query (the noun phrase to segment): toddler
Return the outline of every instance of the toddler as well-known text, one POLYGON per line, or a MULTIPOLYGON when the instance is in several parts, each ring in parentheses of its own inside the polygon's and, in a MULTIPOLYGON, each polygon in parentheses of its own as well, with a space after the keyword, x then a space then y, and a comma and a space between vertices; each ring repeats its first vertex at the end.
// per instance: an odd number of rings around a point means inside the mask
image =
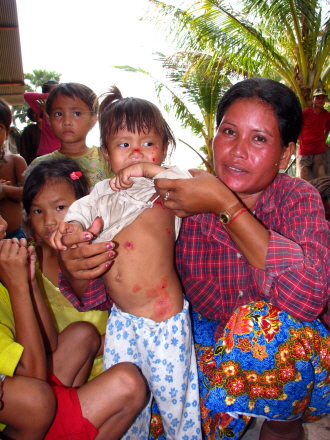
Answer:
MULTIPOLYGON (((175 144, 172 132, 157 107, 144 99, 130 98, 123 99, 118 89, 113 87, 110 94, 103 101, 100 108, 101 143, 106 157, 117 178, 109 184, 109 180, 98 183, 90 195, 79 200, 72 205, 65 219, 67 223, 62 223, 54 237, 54 243, 60 249, 64 249, 61 240, 62 234, 76 232, 89 226, 97 215, 103 219, 103 230, 97 240, 114 240, 118 253, 111 268, 102 278, 114 303, 107 325, 104 356, 105 369, 119 362, 129 360, 140 366, 147 379, 152 393, 160 409, 167 439, 180 440, 188 439, 195 440, 201 439, 201 431, 197 372, 188 305, 183 296, 181 285, 175 270, 173 256, 175 241, 179 230, 180 220, 169 210, 165 209, 162 202, 156 194, 152 177, 190 177, 189 173, 183 173, 176 166, 166 170, 160 166, 164 160, 170 143, 175 144), (120 172, 125 166, 130 168, 120 172)), ((143 411, 123 438, 144 440, 148 438, 150 419, 150 403, 143 411)), ((79 297, 83 295, 88 282, 78 281, 75 291, 79 297)))

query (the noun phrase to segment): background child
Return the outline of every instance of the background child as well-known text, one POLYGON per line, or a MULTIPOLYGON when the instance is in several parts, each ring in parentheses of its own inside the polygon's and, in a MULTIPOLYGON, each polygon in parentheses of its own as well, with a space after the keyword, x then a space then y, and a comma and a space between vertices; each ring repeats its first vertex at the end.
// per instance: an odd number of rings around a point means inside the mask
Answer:
MULTIPOLYGON (((131 360, 140 366, 148 381, 152 393, 160 409, 167 439, 201 439, 201 432, 196 362, 191 333, 191 326, 187 301, 183 299, 182 289, 174 267, 173 256, 174 246, 179 227, 179 220, 168 210, 164 209, 162 202, 156 196, 153 181, 145 177, 133 178, 135 184, 124 191, 115 191, 109 187, 109 180, 98 183, 91 194, 76 202, 66 217, 66 221, 79 221, 86 229, 98 214, 103 219, 103 230, 97 240, 115 240, 118 247, 118 254, 111 269, 102 278, 115 303, 107 325, 104 359, 106 369, 120 361, 131 360)), ((133 98, 123 99, 118 89, 114 87, 102 103, 100 111, 101 144, 113 171, 117 173, 124 167, 135 165, 135 173, 141 177, 144 171, 149 178, 162 171, 159 177, 190 177, 189 173, 184 173, 176 168, 165 170, 159 166, 165 159, 169 143, 174 143, 173 134, 157 107, 145 100, 133 98), (150 162, 140 166, 141 162, 150 162)), ((142 440, 148 438, 150 418, 150 403, 124 437, 142 440)), ((78 231, 80 226, 64 223, 55 235, 55 243, 60 249, 62 234, 78 231)), ((87 286, 81 281, 77 284, 77 294, 82 296, 87 286)))
POLYGON ((6 221, 8 225, 7 238, 25 238, 25 234, 21 228, 22 206, 21 202, 22 194, 22 187, 24 179, 22 175, 27 166, 25 160, 20 156, 5 152, 5 141, 7 140, 12 118, 11 109, 4 100, 0 99, 0 213, 6 221))
MULTIPOLYGON (((51 159, 40 161, 32 170, 24 185, 23 198, 23 205, 31 224, 34 234, 39 238, 35 244, 38 260, 36 276, 40 290, 53 319, 56 328, 59 333, 71 323, 77 321, 88 321, 95 325, 101 335, 104 335, 108 316, 108 311, 93 310, 85 312, 80 312, 74 308, 70 301, 66 299, 58 289, 58 276, 59 268, 57 251, 49 245, 49 238, 63 219, 70 205, 76 200, 88 194, 88 185, 85 177, 74 160, 64 156, 57 159, 51 159)), ((92 376, 99 374, 103 369, 102 356, 96 361, 92 372, 92 376)))
MULTIPOLYGON (((85 384, 94 356, 100 345, 99 335, 93 326, 85 322, 71 324, 61 334, 57 334, 39 291, 34 272, 36 255, 32 246, 28 247, 25 239, 15 240, 0 241, 0 374, 2 382, 3 393, 1 397, 0 422, 6 425, 1 435, 1 439, 22 440, 52 440, 65 438, 78 440, 97 439, 118 439, 144 404, 146 396, 146 387, 143 377, 133 364, 126 363, 118 365, 85 384), (48 352, 46 357, 45 346, 48 352)), ((0 216, 0 240, 5 236, 6 223, 0 216)))
POLYGON ((67 156, 75 160, 84 173, 88 181, 89 188, 92 188, 97 182, 113 175, 103 157, 99 152, 99 148, 95 146, 89 148, 86 143, 86 138, 89 132, 94 126, 97 120, 97 116, 98 106, 96 94, 88 87, 82 84, 76 83, 64 83, 55 87, 50 93, 47 99, 45 109, 49 123, 54 134, 60 141, 60 146, 59 150, 35 159, 27 169, 26 177, 35 164, 42 160, 67 156))
POLYGON ((40 140, 36 154, 38 156, 42 156, 50 153, 60 148, 60 142, 55 136, 51 129, 45 113, 45 102, 51 91, 55 86, 59 84, 57 80, 50 80, 42 85, 42 93, 36 92, 28 92, 24 93, 24 98, 26 102, 29 106, 42 120, 42 130, 40 136, 40 140))
POLYGON ((37 154, 36 155, 39 144, 42 126, 42 120, 39 115, 30 108, 27 111, 27 115, 29 119, 33 122, 25 127, 21 135, 20 140, 20 154, 26 161, 28 165, 36 158, 37 154))

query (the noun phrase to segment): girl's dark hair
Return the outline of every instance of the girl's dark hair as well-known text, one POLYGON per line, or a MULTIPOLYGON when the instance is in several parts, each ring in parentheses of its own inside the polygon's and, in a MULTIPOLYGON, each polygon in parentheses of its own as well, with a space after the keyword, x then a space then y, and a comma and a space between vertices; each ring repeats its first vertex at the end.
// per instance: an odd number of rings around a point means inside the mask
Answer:
POLYGON ((63 83, 54 87, 49 94, 46 101, 45 111, 49 115, 51 111, 52 105, 55 98, 59 95, 63 95, 75 100, 77 98, 81 99, 88 107, 90 110, 92 115, 97 115, 98 111, 98 102, 97 95, 88 87, 82 84, 78 83, 63 83))
POLYGON ((251 78, 237 83, 228 90, 221 99, 218 105, 216 123, 218 128, 223 118, 225 112, 236 100, 245 98, 252 99, 256 99, 267 103, 272 109, 277 118, 283 148, 291 142, 296 143, 302 127, 302 111, 300 103, 295 93, 286 86, 274 80, 263 78, 251 78))
POLYGON ((8 135, 10 128, 10 127, 12 120, 12 115, 11 110, 8 104, 5 100, 1 99, 0 100, 0 120, 5 126, 8 135))
POLYGON ((23 193, 22 200, 24 208, 28 215, 30 212, 31 205, 34 199, 47 183, 53 183, 51 184, 61 183, 64 181, 70 185, 75 195, 76 199, 78 199, 88 194, 88 182, 81 169, 73 159, 67 157, 42 160, 32 167, 31 171, 26 180, 23 189, 23 193), (75 180, 70 177, 70 173, 80 171, 82 174, 79 178, 75 180))
POLYGON ((116 86, 112 86, 108 93, 104 94, 105 98, 100 105, 99 112, 99 121, 101 137, 101 144, 102 148, 106 149, 109 136, 115 134, 121 129, 125 128, 130 132, 140 131, 149 132, 152 128, 162 137, 163 145, 170 143, 173 150, 176 145, 173 133, 160 111, 153 103, 143 99, 131 97, 123 98, 121 93, 116 86))

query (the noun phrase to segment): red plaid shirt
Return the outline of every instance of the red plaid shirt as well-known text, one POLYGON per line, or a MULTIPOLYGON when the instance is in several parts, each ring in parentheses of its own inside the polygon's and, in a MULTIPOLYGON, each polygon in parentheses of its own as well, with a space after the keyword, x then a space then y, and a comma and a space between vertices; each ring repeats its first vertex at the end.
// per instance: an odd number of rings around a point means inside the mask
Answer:
POLYGON ((84 294, 81 300, 75 295, 66 279, 63 275, 61 271, 59 271, 58 286, 61 292, 72 304, 77 310, 85 312, 92 309, 99 310, 110 310, 112 306, 113 302, 108 294, 103 282, 102 278, 97 278, 90 281, 88 288, 84 294))
POLYGON ((260 197, 255 208, 254 216, 270 231, 270 241, 266 262, 266 271, 252 267, 232 240, 216 216, 212 214, 201 214, 184 219, 176 247, 176 258, 178 271, 181 277, 187 299, 203 316, 219 322, 218 336, 221 331, 236 308, 249 302, 262 299, 270 302, 285 311, 302 320, 311 321, 323 312, 322 321, 330 327, 330 313, 327 309, 330 289, 330 225, 325 219, 324 209, 318 192, 308 183, 300 179, 294 179, 284 174, 279 174, 276 178, 260 197))

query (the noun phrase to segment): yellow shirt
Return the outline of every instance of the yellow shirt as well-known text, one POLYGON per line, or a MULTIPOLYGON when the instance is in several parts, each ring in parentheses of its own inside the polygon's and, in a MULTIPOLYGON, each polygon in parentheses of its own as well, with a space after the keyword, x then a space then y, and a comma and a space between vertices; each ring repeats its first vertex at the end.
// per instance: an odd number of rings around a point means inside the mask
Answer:
MULTIPOLYGON (((74 308, 70 301, 63 296, 58 287, 54 286, 52 282, 42 273, 37 262, 36 271, 36 276, 39 288, 44 300, 51 315, 55 326, 58 332, 60 332, 66 328, 70 323, 78 321, 86 321, 92 323, 98 330, 101 335, 105 333, 107 320, 109 315, 108 311, 92 310, 85 312, 81 312, 74 308)), ((103 356, 100 356, 95 359, 89 380, 99 374, 103 371, 103 356)))
POLYGON ((6 288, 0 283, 0 373, 9 376, 13 376, 21 357, 24 349, 23 346, 15 342, 15 324, 9 294, 6 288))

